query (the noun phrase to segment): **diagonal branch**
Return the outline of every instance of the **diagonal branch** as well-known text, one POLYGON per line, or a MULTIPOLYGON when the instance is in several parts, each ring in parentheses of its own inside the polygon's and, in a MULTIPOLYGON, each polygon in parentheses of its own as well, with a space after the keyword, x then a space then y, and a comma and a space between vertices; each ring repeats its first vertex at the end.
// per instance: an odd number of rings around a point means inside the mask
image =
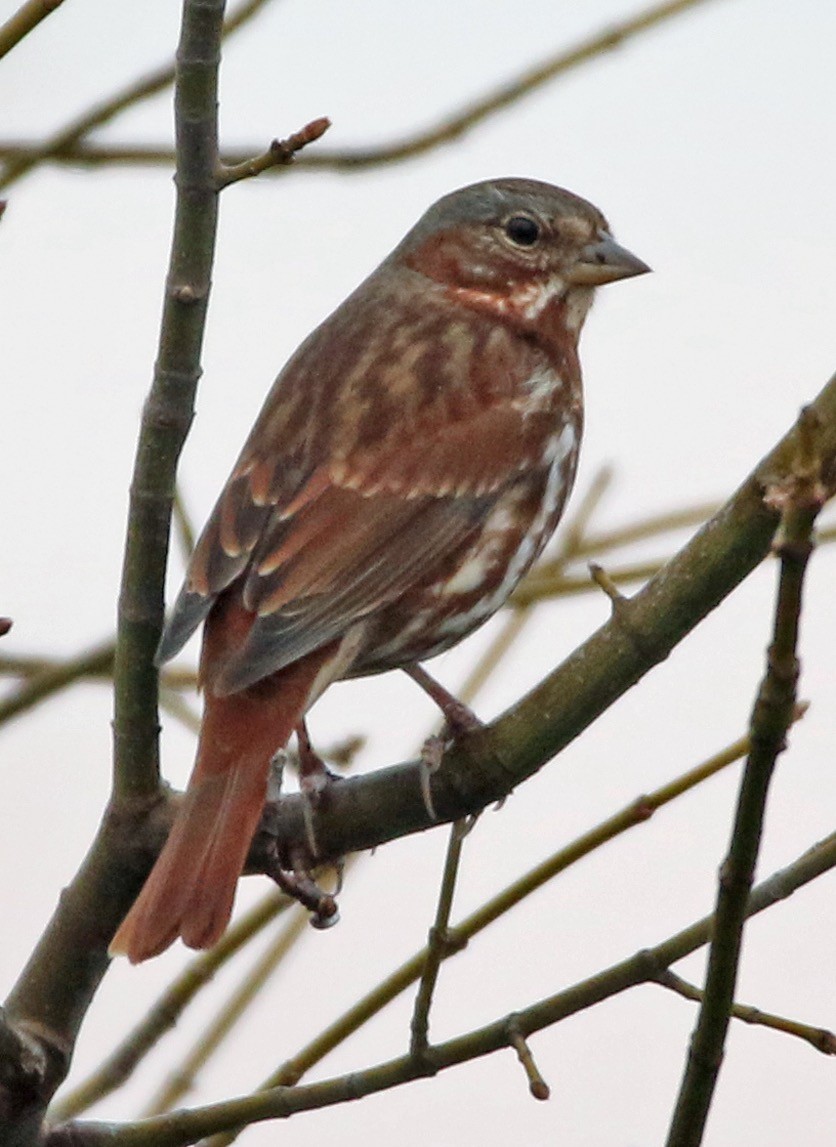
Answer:
POLYGON ((0 28, 0 59, 4 56, 27 36, 41 22, 62 4, 64 0, 26 0, 21 6, 0 28))

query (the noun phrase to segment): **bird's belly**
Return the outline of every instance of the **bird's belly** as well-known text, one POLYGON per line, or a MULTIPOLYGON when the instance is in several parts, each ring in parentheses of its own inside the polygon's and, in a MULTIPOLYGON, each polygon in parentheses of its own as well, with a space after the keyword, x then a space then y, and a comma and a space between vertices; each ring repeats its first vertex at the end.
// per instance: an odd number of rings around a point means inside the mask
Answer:
POLYGON ((574 443, 567 453, 559 452, 547 469, 521 476, 494 506, 475 536, 441 568, 371 620, 365 650, 352 669, 351 676, 375 673, 436 656, 447 650, 490 618, 506 601, 552 535, 573 482, 577 453, 574 443))

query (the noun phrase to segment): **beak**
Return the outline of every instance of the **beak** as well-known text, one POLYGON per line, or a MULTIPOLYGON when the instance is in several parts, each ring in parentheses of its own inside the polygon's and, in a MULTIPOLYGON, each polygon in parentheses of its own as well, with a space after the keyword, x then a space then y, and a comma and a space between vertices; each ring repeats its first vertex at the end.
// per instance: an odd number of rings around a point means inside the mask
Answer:
POLYGON ((577 261, 564 278, 573 285, 596 286, 646 273, 652 270, 649 266, 615 241, 609 233, 601 231, 597 240, 584 247, 580 253, 577 261))

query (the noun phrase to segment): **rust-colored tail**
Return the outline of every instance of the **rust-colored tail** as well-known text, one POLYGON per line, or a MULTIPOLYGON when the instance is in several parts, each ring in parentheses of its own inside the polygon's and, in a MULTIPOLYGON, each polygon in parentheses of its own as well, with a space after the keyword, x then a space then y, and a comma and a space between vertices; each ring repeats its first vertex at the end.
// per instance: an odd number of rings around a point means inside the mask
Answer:
POLYGON ((190 948, 209 948, 221 937, 231 914, 237 882, 264 805, 270 760, 278 748, 283 747, 305 711, 313 684, 328 656, 318 651, 240 693, 218 697, 207 687, 203 720, 195 765, 185 795, 166 843, 141 893, 111 942, 111 954, 126 954, 133 964, 163 952, 179 935, 190 948))

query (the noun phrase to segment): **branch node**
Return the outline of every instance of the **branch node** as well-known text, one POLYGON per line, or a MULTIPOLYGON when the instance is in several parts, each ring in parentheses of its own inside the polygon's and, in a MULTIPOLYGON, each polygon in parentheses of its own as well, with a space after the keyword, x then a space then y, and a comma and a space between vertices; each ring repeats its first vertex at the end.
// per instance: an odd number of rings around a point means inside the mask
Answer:
POLYGON ((810 405, 802 407, 796 425, 795 453, 788 474, 767 480, 764 492, 764 503, 783 517, 773 544, 773 552, 782 559, 804 563, 809 556, 813 543, 810 532, 791 529, 787 515, 801 513, 814 516, 821 510, 831 493, 823 479, 823 462, 821 448, 821 418, 810 405))
POLYGON ((205 289, 201 290, 191 283, 172 283, 169 288, 170 297, 177 302, 187 305, 192 305, 204 299, 207 293, 205 289))

